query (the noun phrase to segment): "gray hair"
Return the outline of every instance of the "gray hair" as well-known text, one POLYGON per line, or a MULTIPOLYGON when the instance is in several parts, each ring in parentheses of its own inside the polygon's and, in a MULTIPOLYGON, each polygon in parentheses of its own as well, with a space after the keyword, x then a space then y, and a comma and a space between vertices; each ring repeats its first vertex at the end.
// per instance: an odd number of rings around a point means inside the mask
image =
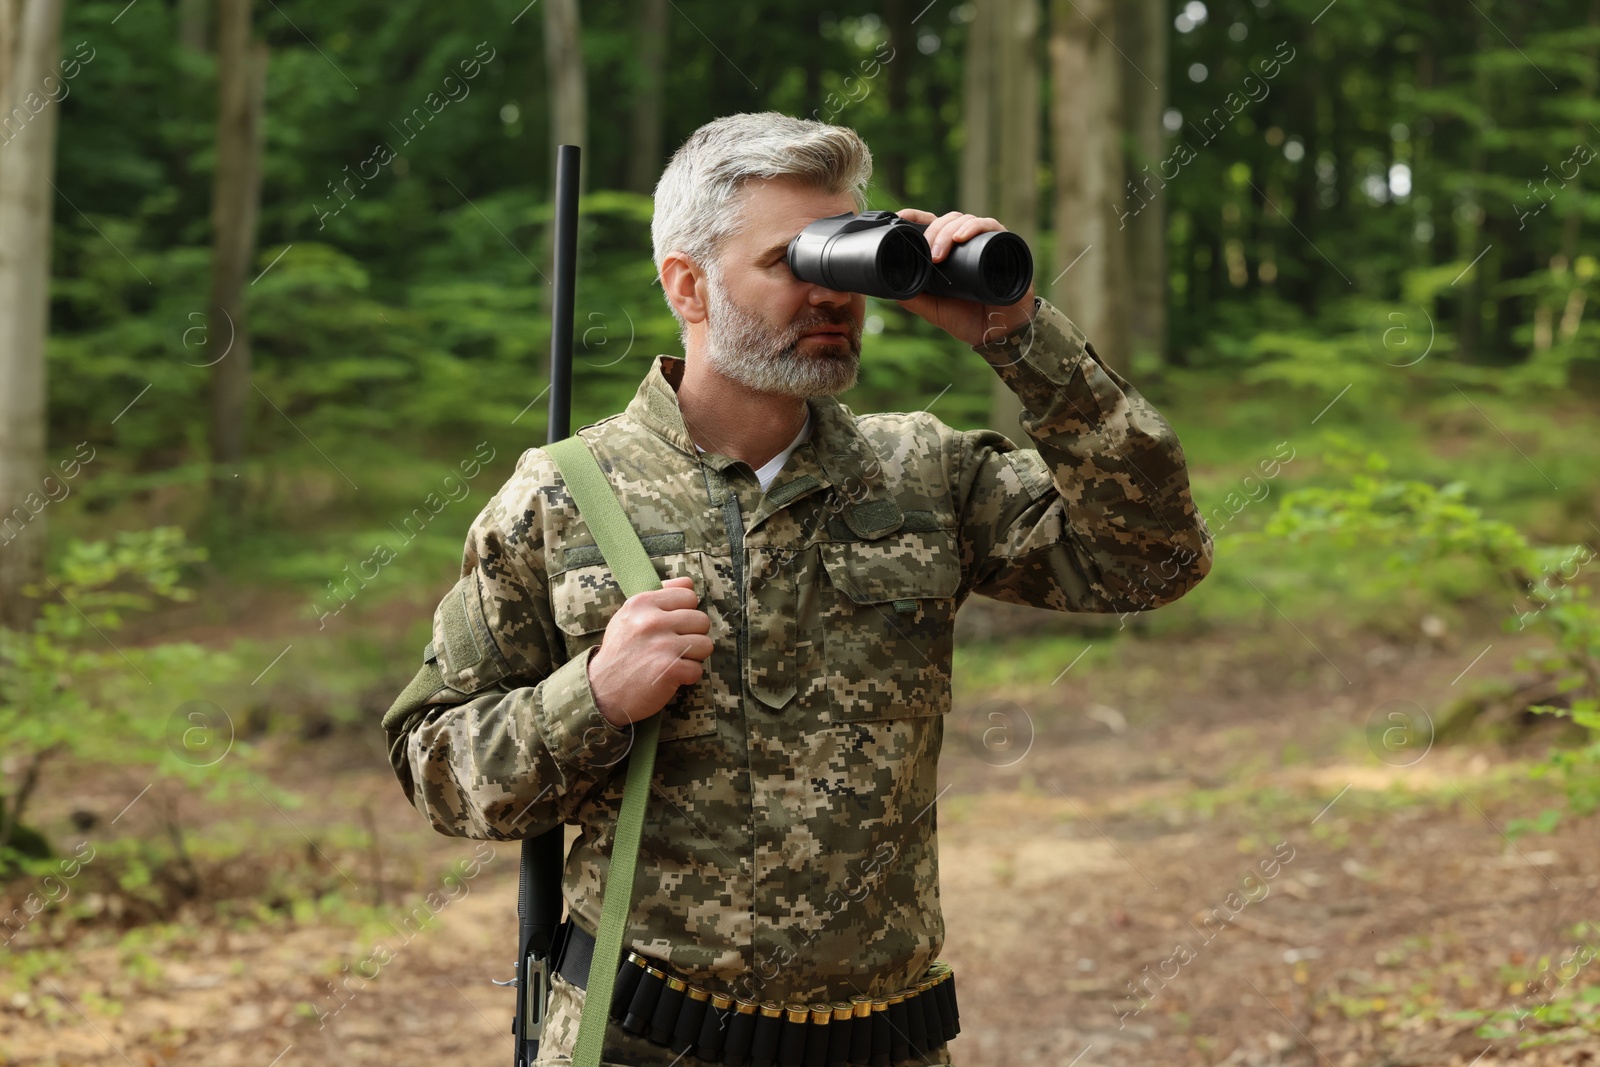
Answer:
POLYGON ((860 137, 850 128, 769 112, 726 115, 701 126, 676 151, 655 187, 652 224, 653 254, 658 276, 666 253, 682 251, 717 278, 717 255, 723 242, 744 222, 732 204, 748 179, 790 178, 832 194, 851 192, 858 212, 866 210, 866 190, 872 174, 871 153, 860 137))

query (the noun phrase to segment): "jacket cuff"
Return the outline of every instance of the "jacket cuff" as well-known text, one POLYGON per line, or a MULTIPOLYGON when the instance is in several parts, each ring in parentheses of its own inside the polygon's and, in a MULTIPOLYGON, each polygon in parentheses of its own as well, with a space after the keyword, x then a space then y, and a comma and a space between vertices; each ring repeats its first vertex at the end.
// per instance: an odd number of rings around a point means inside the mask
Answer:
POLYGON ((541 684, 541 695, 534 712, 535 724, 548 752, 560 764, 590 775, 615 765, 625 757, 631 748, 634 732, 631 728, 617 728, 600 714, 588 679, 588 663, 599 646, 595 645, 557 667, 541 684))
MULTIPOLYGON (((1065 384, 1072 380, 1086 357, 1087 342, 1081 330, 1057 308, 1041 297, 1037 297, 1034 317, 1002 337, 973 348, 1010 383, 1016 378, 1025 381, 1042 380, 1056 386, 1065 384)), ((1031 398, 1023 396, 1025 404, 1031 398)))

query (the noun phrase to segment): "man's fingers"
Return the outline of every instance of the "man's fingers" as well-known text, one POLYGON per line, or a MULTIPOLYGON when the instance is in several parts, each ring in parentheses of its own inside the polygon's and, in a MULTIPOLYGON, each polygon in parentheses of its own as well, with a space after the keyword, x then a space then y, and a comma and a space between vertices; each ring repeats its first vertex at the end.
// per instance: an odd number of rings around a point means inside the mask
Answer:
POLYGON ((936 249, 936 241, 944 226, 945 215, 931 218, 923 235, 931 250, 936 249))
POLYGON ((701 661, 708 659, 714 650, 714 643, 708 636, 697 634, 679 636, 676 640, 680 658, 701 661))
POLYGON ((929 244, 933 260, 937 262, 942 260, 947 253, 950 243, 947 235, 951 227, 962 219, 970 217, 961 212, 951 210, 930 224, 924 235, 929 244))
POLYGON ((982 233, 1004 229, 994 218, 969 216, 950 233, 951 241, 958 242, 968 240, 982 233))
POLYGON ((992 217, 980 217, 958 211, 951 211, 937 216, 925 210, 913 208, 903 208, 896 213, 909 221, 928 225, 924 235, 928 242, 933 260, 938 263, 947 257, 952 246, 985 232, 1003 230, 1004 226, 992 217))
MULTIPOLYGON (((946 216, 935 243, 929 242, 934 261, 941 261, 947 257, 954 245, 991 228, 999 228, 999 224, 994 220, 965 214, 953 213, 954 217, 946 216)), ((934 229, 930 227, 930 236, 934 229)))
POLYGON ((650 590, 636 594, 634 598, 648 606, 667 611, 696 607, 699 602, 698 594, 690 587, 682 585, 668 585, 664 583, 663 588, 658 590, 650 590))
POLYGON ((673 610, 667 613, 669 625, 673 632, 680 634, 709 634, 710 620, 706 612, 693 608, 673 610))

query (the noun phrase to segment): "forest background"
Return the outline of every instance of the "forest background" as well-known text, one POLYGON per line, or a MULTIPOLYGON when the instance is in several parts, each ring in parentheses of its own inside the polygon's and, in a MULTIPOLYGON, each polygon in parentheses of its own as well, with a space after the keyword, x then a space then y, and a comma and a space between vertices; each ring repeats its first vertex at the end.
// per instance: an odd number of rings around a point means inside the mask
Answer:
MULTIPOLYGON (((679 344, 650 259, 651 189, 673 149, 714 116, 768 109, 850 126, 874 149, 872 206, 990 214, 1031 242, 1039 287, 1177 428, 1217 550, 1214 573, 1176 605, 1133 616, 1059 615, 978 602, 963 609, 941 805, 951 943, 972 1025, 953 1049, 968 1064, 1089 1054, 1090 1062, 1456 1062, 1596 1048, 1600 765, 1600 622, 1589 598, 1600 519, 1597 280, 1600 0, 1190 0, 918 0, 786 5, 681 0, 452 4, 354 0, 0 0, 0 924, 0 1062, 268 1062, 467 1058, 498 1041, 515 856, 433 836, 389 776, 376 722, 411 674, 475 513, 546 431, 554 145, 583 146, 573 426, 620 411, 655 356, 679 344), (1225 916, 1242 935, 1179 965, 1172 940, 1281 840, 1301 849, 1269 900, 1225 916), (440 886, 485 891, 426 920, 407 961, 350 974, 440 886)), ((1024 443, 1010 395, 967 349, 892 304, 870 301, 854 411, 930 410, 956 428, 995 427, 1024 443)))

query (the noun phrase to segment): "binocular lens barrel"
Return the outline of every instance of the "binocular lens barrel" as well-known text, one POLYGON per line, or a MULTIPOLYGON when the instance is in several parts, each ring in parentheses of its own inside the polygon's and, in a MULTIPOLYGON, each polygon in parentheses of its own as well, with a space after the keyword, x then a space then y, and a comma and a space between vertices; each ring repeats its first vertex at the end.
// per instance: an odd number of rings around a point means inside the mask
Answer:
POLYGON ((984 233, 952 246, 944 261, 933 265, 932 274, 923 291, 935 296, 970 300, 992 306, 1009 306, 1023 297, 1032 279, 1033 267, 1031 253, 1025 240, 1008 230, 984 233))
POLYGON ((1022 299, 1033 279, 1033 260, 1026 241, 1009 231, 988 232, 954 245, 942 263, 934 264, 925 236, 927 225, 912 223, 888 211, 872 211, 857 215, 848 214, 816 220, 795 236, 788 248, 788 263, 795 277, 842 291, 857 292, 885 299, 905 300, 924 292, 936 296, 968 300, 992 306, 1008 306, 1022 299))
POLYGON ((902 300, 915 296, 928 281, 931 265, 926 241, 908 226, 897 226, 884 219, 864 228, 850 229, 851 216, 818 220, 795 237, 787 250, 790 269, 798 278, 848 292, 858 292, 885 299, 902 300))
MULTIPOLYGON (((926 287, 930 277, 932 265, 925 241, 919 241, 904 228, 894 227, 888 230, 878 244, 875 257, 876 275, 890 291, 914 294, 926 287)), ((894 299, 909 299, 908 295, 894 299)))

